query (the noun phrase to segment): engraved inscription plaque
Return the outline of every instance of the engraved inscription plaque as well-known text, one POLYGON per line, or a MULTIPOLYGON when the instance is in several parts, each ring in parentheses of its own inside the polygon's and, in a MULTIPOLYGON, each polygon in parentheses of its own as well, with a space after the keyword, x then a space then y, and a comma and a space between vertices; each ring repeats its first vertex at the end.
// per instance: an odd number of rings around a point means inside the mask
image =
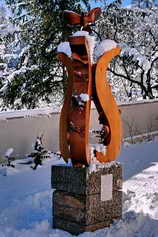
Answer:
POLYGON ((107 174, 109 175, 101 175, 101 201, 107 201, 112 199, 112 195, 113 183, 113 175, 111 174, 107 174))

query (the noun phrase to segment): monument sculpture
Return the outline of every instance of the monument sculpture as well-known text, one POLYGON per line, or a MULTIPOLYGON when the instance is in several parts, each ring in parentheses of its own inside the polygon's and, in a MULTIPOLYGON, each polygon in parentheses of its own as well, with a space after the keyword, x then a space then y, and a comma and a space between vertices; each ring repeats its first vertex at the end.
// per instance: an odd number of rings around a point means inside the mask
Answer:
POLYGON ((52 187, 56 189, 53 200, 53 214, 54 216, 53 227, 57 228, 61 228, 75 234, 85 231, 92 231, 110 225, 115 218, 121 218, 122 208, 121 202, 122 198, 121 188, 122 174, 121 165, 114 162, 119 154, 121 145, 122 133, 120 113, 112 93, 111 88, 107 80, 107 68, 112 59, 120 53, 120 49, 114 41, 110 40, 106 40, 96 45, 95 37, 90 35, 93 31, 90 24, 94 23, 101 13, 101 8, 94 8, 89 13, 79 14, 69 11, 64 11, 63 16, 66 23, 70 25, 80 25, 82 30, 75 33, 69 37, 67 42, 61 43, 58 47, 58 58, 66 68, 68 77, 67 89, 60 119, 60 148, 61 154, 66 162, 71 159, 72 163, 72 167, 62 167, 52 166, 52 187), (103 144, 99 144, 94 148, 89 143, 89 130, 91 106, 91 101, 93 101, 99 114, 99 122, 102 126, 103 144), (89 167, 95 163, 98 169, 90 171, 89 167))

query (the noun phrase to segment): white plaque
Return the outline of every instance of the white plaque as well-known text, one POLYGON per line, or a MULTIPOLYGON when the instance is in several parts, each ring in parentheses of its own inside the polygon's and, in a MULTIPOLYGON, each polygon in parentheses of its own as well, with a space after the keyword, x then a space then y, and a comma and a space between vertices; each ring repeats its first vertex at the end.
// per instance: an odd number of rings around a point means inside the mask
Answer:
POLYGON ((101 175, 101 201, 105 201, 112 200, 112 196, 113 184, 113 176, 112 174, 108 174, 106 175, 101 175))

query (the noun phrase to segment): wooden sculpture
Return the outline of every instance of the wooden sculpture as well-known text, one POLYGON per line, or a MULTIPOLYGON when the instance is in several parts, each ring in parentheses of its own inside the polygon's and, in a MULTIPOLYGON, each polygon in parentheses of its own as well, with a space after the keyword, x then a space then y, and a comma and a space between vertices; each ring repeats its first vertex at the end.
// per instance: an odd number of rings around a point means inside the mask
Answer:
MULTIPOLYGON (((90 113, 92 99, 95 104, 99 115, 99 122, 103 126, 105 138, 103 144, 106 148, 106 153, 96 151, 95 154, 97 160, 104 163, 115 160, 120 150, 120 148, 122 133, 120 115, 119 111, 111 91, 111 89, 106 78, 107 67, 111 60, 120 53, 120 49, 117 47, 104 53, 95 64, 92 60, 90 45, 88 37, 80 35, 68 37, 68 41, 71 49, 71 58, 62 52, 58 52, 58 58, 66 67, 68 74, 68 85, 63 107, 61 112, 60 123, 60 150, 63 157, 66 161, 71 158, 74 167, 81 167, 84 165, 88 166, 92 161, 89 142, 88 143, 89 133, 90 113)), ((96 8, 85 14, 79 15, 75 13, 66 11, 64 13, 64 17, 69 25, 74 25, 78 24, 85 27, 96 20, 101 11, 100 8, 96 8)))
POLYGON ((86 27, 87 25, 92 23, 96 21, 96 20, 100 14, 101 13, 101 9, 99 8, 95 8, 93 9, 88 13, 84 14, 84 13, 80 15, 74 12, 66 11, 63 12, 64 21, 68 24, 71 25, 80 25, 82 27, 86 27))

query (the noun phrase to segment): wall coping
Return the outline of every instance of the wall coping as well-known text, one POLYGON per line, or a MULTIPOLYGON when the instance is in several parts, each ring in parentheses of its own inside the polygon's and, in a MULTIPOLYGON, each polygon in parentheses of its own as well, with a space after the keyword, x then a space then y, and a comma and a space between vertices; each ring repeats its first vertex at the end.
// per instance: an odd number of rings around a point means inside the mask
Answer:
POLYGON ((28 109, 19 110, 7 111, 0 112, 0 120, 7 120, 16 119, 32 117, 43 116, 49 116, 53 114, 57 114, 60 112, 58 111, 54 111, 54 109, 50 107, 45 107, 47 108, 30 109, 26 110, 28 109))
POLYGON ((137 101, 133 103, 134 102, 130 102, 126 103, 128 102, 122 103, 118 103, 118 106, 122 107, 127 106, 131 106, 138 105, 142 104, 140 105, 145 104, 154 103, 158 103, 158 99, 154 99, 152 100, 143 100, 137 101))
MULTIPOLYGON (((46 108, 29 109, 16 110, 4 111, 0 112, 0 120, 5 120, 18 119, 31 117, 46 116, 52 116, 54 114, 59 114, 61 108, 55 109, 52 107, 44 107, 46 108)), ((131 106, 153 103, 158 103, 158 99, 153 99, 155 100, 144 100, 138 101, 134 103, 118 103, 119 108, 120 107, 131 106)), ((94 110, 96 109, 92 107, 92 110, 94 110)))

